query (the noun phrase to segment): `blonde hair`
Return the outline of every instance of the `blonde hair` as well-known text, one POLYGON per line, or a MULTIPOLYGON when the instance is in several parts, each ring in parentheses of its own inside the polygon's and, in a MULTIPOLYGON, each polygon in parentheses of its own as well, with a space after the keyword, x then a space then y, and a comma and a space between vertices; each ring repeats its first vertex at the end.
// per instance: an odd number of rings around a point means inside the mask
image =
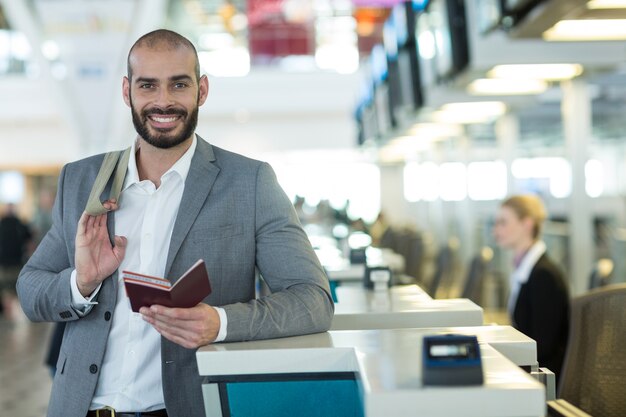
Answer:
POLYGON ((501 203, 501 207, 509 207, 515 212, 519 219, 529 218, 534 221, 533 232, 533 238, 538 239, 541 234, 543 223, 547 217, 547 213, 544 205, 541 199, 535 195, 530 194, 526 195, 517 195, 509 197, 501 203))

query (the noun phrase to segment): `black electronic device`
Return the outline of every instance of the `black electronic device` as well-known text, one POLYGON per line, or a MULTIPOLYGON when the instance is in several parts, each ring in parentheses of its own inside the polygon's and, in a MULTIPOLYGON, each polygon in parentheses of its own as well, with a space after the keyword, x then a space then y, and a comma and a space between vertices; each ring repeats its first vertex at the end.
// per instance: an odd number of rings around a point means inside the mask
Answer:
POLYGON ((366 252, 366 248, 352 248, 351 250, 350 248, 349 256, 350 264, 366 264, 367 260, 366 252))
POLYGON ((430 0, 424 15, 419 17, 417 25, 418 29, 418 43, 423 43, 417 47, 421 54, 430 55, 430 51, 421 49, 432 49, 434 53, 430 59, 433 65, 434 75, 437 82, 445 82, 453 78, 467 67, 469 63, 469 46, 465 5, 464 0, 430 0), (426 48, 424 39, 428 39, 430 45, 426 48), (426 36, 422 35, 424 30, 431 33, 426 36))
POLYGON ((392 273, 389 267, 383 266, 366 266, 364 276, 363 283, 365 288, 370 289, 382 289, 390 287, 393 285, 392 280, 392 273))
POLYGON ((483 374, 480 350, 476 336, 453 334, 440 335, 425 336, 423 340, 423 360, 422 379, 424 385, 448 386, 483 385, 483 374))
POLYGON ((494 30, 500 26, 503 15, 503 0, 483 0, 476 3, 477 8, 475 13, 476 17, 478 31, 482 34, 488 33, 494 30))
POLYGON ((533 11, 538 6, 542 3, 546 2, 548 0, 501 0, 502 21, 505 28, 510 28, 515 26, 533 11))

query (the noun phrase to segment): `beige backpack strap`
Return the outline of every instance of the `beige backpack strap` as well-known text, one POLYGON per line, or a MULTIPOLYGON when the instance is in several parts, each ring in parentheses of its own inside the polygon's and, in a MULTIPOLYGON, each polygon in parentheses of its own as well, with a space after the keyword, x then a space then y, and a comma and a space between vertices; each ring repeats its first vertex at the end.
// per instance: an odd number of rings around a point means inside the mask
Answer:
POLYGON ((114 175, 113 181, 108 199, 115 199, 119 203, 119 198, 128 166, 131 149, 130 147, 123 151, 115 151, 107 153, 105 156, 91 190, 90 195, 85 210, 88 214, 94 216, 106 213, 108 211, 102 204, 100 198, 104 190, 112 175, 114 175))

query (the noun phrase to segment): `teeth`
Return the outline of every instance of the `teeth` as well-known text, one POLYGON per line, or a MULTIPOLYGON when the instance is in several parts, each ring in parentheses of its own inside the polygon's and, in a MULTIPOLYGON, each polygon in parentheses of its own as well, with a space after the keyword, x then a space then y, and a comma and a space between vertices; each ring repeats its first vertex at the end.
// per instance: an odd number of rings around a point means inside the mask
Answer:
POLYGON ((152 119, 160 123, 167 123, 175 121, 178 118, 176 117, 162 117, 152 116, 152 119))

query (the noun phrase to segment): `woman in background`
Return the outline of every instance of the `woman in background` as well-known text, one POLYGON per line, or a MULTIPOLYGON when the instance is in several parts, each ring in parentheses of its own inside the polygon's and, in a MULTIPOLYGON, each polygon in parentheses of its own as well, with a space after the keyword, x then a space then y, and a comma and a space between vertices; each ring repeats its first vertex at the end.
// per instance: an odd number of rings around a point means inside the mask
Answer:
POLYGON ((511 276, 508 309, 513 326, 536 341, 539 366, 548 368, 555 373, 557 384, 563 361, 567 343, 569 320, 569 300, 568 287, 561 271, 546 253, 546 245, 541 239, 542 224, 546 218, 546 211, 542 202, 536 195, 519 195, 510 197, 501 204, 496 220, 494 234, 497 244, 502 247, 514 251, 514 269, 511 276))

